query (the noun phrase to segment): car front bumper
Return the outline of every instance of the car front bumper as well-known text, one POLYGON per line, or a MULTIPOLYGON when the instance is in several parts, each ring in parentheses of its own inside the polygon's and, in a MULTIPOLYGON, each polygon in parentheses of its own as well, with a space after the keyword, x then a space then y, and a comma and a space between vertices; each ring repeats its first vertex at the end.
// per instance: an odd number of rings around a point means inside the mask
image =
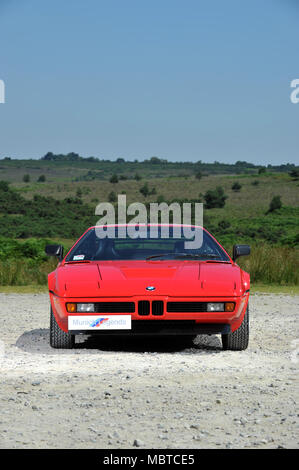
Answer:
POLYGON ((130 315, 131 319, 131 329, 127 330, 101 330, 101 327, 91 331, 80 330, 70 331, 73 334, 95 334, 148 335, 161 335, 175 334, 192 335, 201 333, 212 334, 220 333, 224 334, 238 329, 242 322, 246 310, 249 297, 248 290, 244 295, 236 297, 189 297, 147 296, 97 298, 70 298, 57 296, 54 292, 50 292, 51 305, 57 322, 59 326, 63 331, 68 332, 68 317, 93 315, 95 319, 101 315, 130 315), (93 313, 68 313, 66 309, 66 303, 98 303, 103 301, 109 303, 117 302, 122 303, 134 303, 134 310, 129 313, 119 311, 116 313, 109 311, 102 313, 97 312, 93 313), (235 309, 231 312, 184 311, 169 311, 168 302, 175 302, 179 305, 186 302, 190 302, 194 303, 198 302, 202 304, 210 302, 235 302, 235 309), (138 305, 140 301, 144 301, 149 302, 149 311, 144 315, 139 313, 138 305), (154 301, 158 301, 163 303, 163 309, 156 315, 152 306, 154 301))

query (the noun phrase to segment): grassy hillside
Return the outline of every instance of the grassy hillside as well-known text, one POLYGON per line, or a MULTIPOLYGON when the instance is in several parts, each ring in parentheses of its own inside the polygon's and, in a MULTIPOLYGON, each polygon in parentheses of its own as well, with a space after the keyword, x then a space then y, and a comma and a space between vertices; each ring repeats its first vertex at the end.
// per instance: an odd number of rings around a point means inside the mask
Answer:
POLYGON ((207 203, 206 194, 221 186, 226 197, 224 207, 204 208, 204 225, 230 251, 234 242, 244 242, 252 244, 252 256, 239 262, 251 273, 252 280, 261 283, 298 284, 299 206, 299 182, 295 170, 289 167, 261 169, 241 162, 237 165, 172 163, 161 161, 131 162, 87 161, 83 159, 74 161, 20 160, 6 160, 0 160, 0 230, 0 285, 14 285, 45 284, 47 272, 55 266, 55 261, 46 259, 42 252, 47 239, 62 240, 67 248, 89 226, 95 223, 98 217, 93 214, 98 202, 114 201, 117 194, 127 194, 127 203, 144 202, 197 201, 207 203), (276 196, 280 196, 281 207, 269 212, 270 201, 276 196), (148 191, 141 191, 146 184, 148 191))

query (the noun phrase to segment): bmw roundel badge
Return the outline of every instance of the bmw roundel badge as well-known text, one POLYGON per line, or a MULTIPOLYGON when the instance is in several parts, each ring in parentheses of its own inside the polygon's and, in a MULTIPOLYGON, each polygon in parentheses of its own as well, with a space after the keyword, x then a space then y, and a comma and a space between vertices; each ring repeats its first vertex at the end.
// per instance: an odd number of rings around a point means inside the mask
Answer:
POLYGON ((150 291, 154 291, 155 289, 155 287, 153 286, 148 286, 147 285, 146 290, 150 291))

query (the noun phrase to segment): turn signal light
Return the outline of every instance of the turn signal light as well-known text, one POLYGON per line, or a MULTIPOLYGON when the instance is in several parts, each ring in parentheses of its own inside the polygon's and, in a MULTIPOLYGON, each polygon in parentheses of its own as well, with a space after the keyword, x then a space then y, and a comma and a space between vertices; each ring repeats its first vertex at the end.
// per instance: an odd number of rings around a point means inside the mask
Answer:
POLYGON ((226 312, 230 312, 234 311, 235 306, 234 302, 226 302, 225 305, 225 310, 226 312))
POLYGON ((77 311, 77 307, 76 303, 67 303, 66 306, 67 312, 70 313, 75 313, 77 311))

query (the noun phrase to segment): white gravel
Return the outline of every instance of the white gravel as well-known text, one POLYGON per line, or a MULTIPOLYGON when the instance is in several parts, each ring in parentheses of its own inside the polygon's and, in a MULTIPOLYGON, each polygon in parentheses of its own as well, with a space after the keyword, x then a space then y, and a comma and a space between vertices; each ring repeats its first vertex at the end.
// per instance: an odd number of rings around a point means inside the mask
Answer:
POLYGON ((298 357, 299 345, 298 316, 299 296, 255 294, 250 299, 250 318, 251 336, 248 350, 241 352, 222 351, 220 336, 198 336, 194 343, 183 343, 177 339, 167 343, 157 339, 131 339, 109 338, 95 340, 84 337, 76 349, 69 351, 52 350, 49 345, 49 302, 47 294, 0 294, 1 316, 0 345, 1 386, 0 391, 0 448, 129 448, 137 447, 152 448, 298 448, 298 410, 296 406, 298 395, 298 357))

